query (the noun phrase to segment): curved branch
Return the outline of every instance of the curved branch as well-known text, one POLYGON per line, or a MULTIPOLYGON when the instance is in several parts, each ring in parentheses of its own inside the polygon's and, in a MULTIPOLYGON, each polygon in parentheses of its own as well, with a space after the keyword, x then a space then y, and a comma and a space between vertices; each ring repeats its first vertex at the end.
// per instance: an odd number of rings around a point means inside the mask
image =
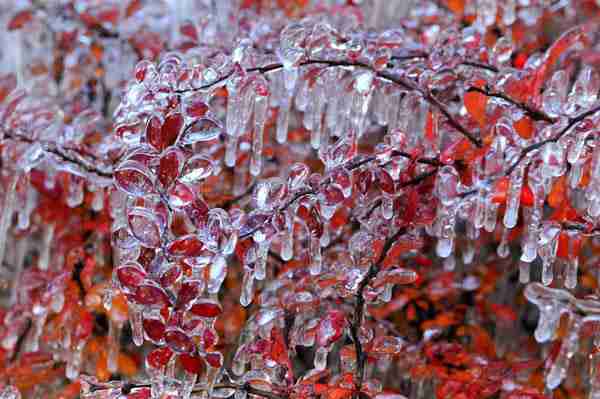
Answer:
POLYGON ((557 141, 565 135, 573 126, 582 121, 586 118, 600 111, 600 104, 592 108, 587 111, 581 113, 575 117, 570 118, 566 126, 558 132, 555 136, 530 145, 522 150, 517 160, 506 171, 505 175, 510 175, 514 170, 527 156, 531 152, 540 148, 549 143, 557 141))
MULTIPOLYGON (((449 124, 457 130, 477 147, 482 148, 482 144, 481 139, 477 137, 458 121, 450 112, 446 106, 440 101, 428 90, 420 86, 411 80, 401 76, 396 76, 390 73, 375 70, 372 66, 361 62, 356 62, 320 59, 310 59, 300 63, 299 66, 314 65, 324 65, 330 67, 350 67, 366 69, 371 71, 378 77, 389 81, 405 89, 419 92, 425 100, 438 109, 447 119, 449 124)), ((235 73, 232 71, 212 82, 196 88, 178 90, 177 93, 181 94, 189 92, 208 89, 226 81, 235 73)), ((282 69, 283 65, 280 63, 274 63, 265 66, 249 68, 245 72, 263 74, 282 69)))
POLYGON ((64 148, 51 141, 35 141, 28 137, 22 135, 9 133, 0 127, 3 134, 4 139, 7 139, 28 144, 32 144, 36 142, 42 145, 44 151, 54 155, 63 161, 69 163, 76 165, 86 171, 86 172, 107 178, 112 178, 113 174, 112 168, 101 168, 95 165, 98 163, 98 159, 92 156, 88 159, 73 149, 64 148), (79 156, 73 156, 68 152, 74 152, 79 156))
POLYGON ((535 108, 523 102, 514 99, 504 93, 491 90, 488 87, 482 88, 472 86, 467 89, 467 92, 477 92, 485 95, 491 97, 499 98, 508 102, 523 110, 526 114, 532 118, 533 120, 542 121, 553 123, 557 122, 557 118, 552 117, 547 114, 543 111, 535 108))
MULTIPOLYGON (((317 194, 317 189, 306 189, 296 193, 290 200, 277 209, 273 212, 282 212, 289 208, 294 203, 303 197, 317 194)), ((373 161, 377 160, 377 156, 370 156, 363 159, 349 163, 349 165, 345 168, 349 171, 354 170, 361 166, 373 161)), ((418 184, 434 173, 434 171, 431 171, 418 176, 400 185, 403 187, 418 184)), ((265 222, 248 232, 239 236, 238 239, 244 239, 251 236, 260 228, 269 222, 272 218, 268 218, 265 222)), ((415 160, 417 162, 437 166, 440 164, 438 160, 434 158, 423 158, 415 160)), ((402 157, 412 159, 410 155, 404 152, 398 151, 394 151, 391 157, 402 157)), ((330 177, 329 177, 320 182, 320 187, 323 187, 332 182, 330 177)))

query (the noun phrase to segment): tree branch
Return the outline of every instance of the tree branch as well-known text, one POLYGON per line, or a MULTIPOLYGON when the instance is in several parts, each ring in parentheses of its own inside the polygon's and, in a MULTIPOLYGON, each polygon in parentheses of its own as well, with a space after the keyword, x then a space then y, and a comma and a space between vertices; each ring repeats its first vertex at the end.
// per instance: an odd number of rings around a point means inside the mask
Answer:
POLYGON ((112 168, 101 168, 97 166, 98 162, 98 159, 92 156, 88 159, 75 150, 61 147, 55 143, 50 141, 34 140, 22 135, 9 133, 2 127, 0 127, 4 138, 19 142, 30 144, 36 142, 42 145, 44 151, 54 155, 65 162, 77 165, 87 172, 111 179, 113 174, 112 168), (78 157, 70 155, 69 152, 74 152, 79 155, 78 157))
POLYGON ((367 357, 363 350, 359 335, 365 309, 365 300, 363 295, 364 291, 373 278, 377 276, 382 264, 393 245, 397 241, 399 237, 406 233, 407 229, 403 227, 390 237, 386 241, 379 257, 377 261, 371 265, 367 273, 360 282, 356 295, 356 299, 353 320, 350 326, 350 333, 355 346, 356 362, 355 389, 354 398, 359 399, 362 386, 364 380, 365 368, 367 357))
POLYGON ((568 124, 560 131, 556 135, 552 137, 533 144, 529 146, 524 148, 521 152, 517 160, 506 171, 505 175, 510 175, 514 170, 527 156, 531 152, 540 148, 549 143, 558 141, 562 137, 575 125, 583 120, 588 117, 600 111, 600 105, 595 106, 587 111, 581 113, 575 117, 570 118, 568 124))
POLYGON ((545 121, 551 123, 555 123, 557 120, 557 118, 552 117, 547 114, 541 110, 535 108, 523 102, 518 101, 512 98, 505 93, 499 92, 494 91, 487 87, 483 88, 476 87, 472 86, 467 89, 468 92, 478 92, 485 95, 489 97, 493 97, 502 99, 512 104, 521 109, 529 116, 534 120, 541 121, 545 121))
MULTIPOLYGON (((482 141, 455 119, 446 106, 440 101, 429 91, 421 87, 416 83, 411 80, 401 76, 396 76, 390 73, 376 70, 370 65, 360 62, 353 62, 347 61, 311 59, 300 63, 299 66, 314 65, 325 65, 329 67, 350 67, 366 69, 371 71, 378 77, 389 81, 405 89, 416 91, 420 93, 426 101, 440 110, 447 119, 449 124, 457 130, 477 147, 482 148, 482 141)), ((224 82, 234 74, 233 71, 212 82, 196 88, 190 89, 182 89, 175 92, 182 94, 192 91, 204 90, 220 84, 224 82)), ((284 68, 281 63, 274 63, 265 66, 249 68, 245 72, 264 74, 284 68)))
MULTIPOLYGON (((282 212, 284 211, 301 198, 308 195, 316 195, 318 191, 315 189, 306 189, 296 193, 296 195, 279 208, 274 210, 274 212, 282 212)), ((373 161, 377 160, 377 156, 370 156, 365 158, 364 158, 357 161, 349 162, 346 168, 349 171, 354 170, 361 166, 373 161)), ((418 176, 400 185, 404 187, 417 184, 421 182, 434 173, 434 171, 428 172, 418 176)), ((262 224, 250 231, 239 236, 239 239, 244 239, 253 235, 255 231, 256 231, 272 219, 269 218, 262 224)), ((439 161, 434 158, 423 158, 421 159, 417 159, 416 162, 432 165, 439 165, 439 161)), ((392 157, 400 157, 411 158, 409 154, 399 151, 392 152, 392 157)), ((329 177, 320 182, 320 187, 323 187, 331 183, 331 178, 329 177)))

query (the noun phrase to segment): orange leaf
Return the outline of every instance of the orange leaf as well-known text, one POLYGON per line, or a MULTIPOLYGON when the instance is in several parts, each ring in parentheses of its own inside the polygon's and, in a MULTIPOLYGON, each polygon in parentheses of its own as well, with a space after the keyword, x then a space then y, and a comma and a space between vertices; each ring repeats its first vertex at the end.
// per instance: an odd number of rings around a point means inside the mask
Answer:
POLYGON ((328 399, 343 399, 350 398, 351 394, 352 394, 352 390, 344 388, 335 388, 328 391, 327 392, 325 398, 328 399))
POLYGON ((524 139, 529 139, 533 137, 534 129, 533 121, 528 116, 523 116, 520 120, 516 121, 513 125, 517 133, 524 139))
POLYGON ((565 201, 566 197, 567 186, 566 182, 566 178, 564 175, 557 179, 554 183, 551 189, 550 193, 548 197, 548 202, 551 207, 556 208, 560 207, 565 201))
POLYGON ((470 91, 464 94, 464 104, 467 110, 473 119, 478 122, 481 127, 485 126, 487 117, 486 116, 486 108, 488 100, 487 96, 481 93, 474 91, 470 91))
POLYGON ((509 186, 510 182, 508 177, 503 177, 496 182, 494 189, 494 194, 492 200, 495 203, 502 204, 506 202, 507 193, 509 186))
POLYGON ((447 5, 448 9, 454 13, 454 14, 461 15, 464 13, 465 4, 465 0, 447 0, 447 5))
POLYGON ((11 31, 22 28, 24 25, 32 20, 33 14, 31 10, 24 10, 19 12, 11 19, 11 20, 8 25, 8 30, 11 31))

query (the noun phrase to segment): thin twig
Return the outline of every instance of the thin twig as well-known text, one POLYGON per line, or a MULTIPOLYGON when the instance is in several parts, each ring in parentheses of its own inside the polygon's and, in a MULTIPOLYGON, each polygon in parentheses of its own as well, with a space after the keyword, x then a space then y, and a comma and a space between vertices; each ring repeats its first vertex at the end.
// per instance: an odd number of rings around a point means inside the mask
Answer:
POLYGON ((253 387, 247 383, 243 385, 229 384, 221 384, 214 387, 216 389, 231 388, 229 389, 243 390, 248 393, 254 395, 261 396, 268 399, 284 399, 288 398, 288 395, 285 396, 253 387))
MULTIPOLYGON (((316 65, 325 65, 329 67, 349 67, 366 69, 371 71, 378 77, 389 81, 405 89, 416 91, 420 93, 426 101, 440 110, 447 119, 449 124, 457 130, 476 146, 480 148, 482 145, 481 139, 477 137, 458 121, 450 112, 446 106, 440 101, 428 90, 423 88, 411 80, 401 76, 396 76, 388 72, 374 70, 372 66, 361 62, 355 62, 334 60, 318 59, 311 59, 300 63, 299 66, 316 65)), ((193 91, 204 90, 217 86, 227 81, 236 72, 232 71, 212 82, 196 88, 179 90, 176 92, 181 94, 193 91)), ((248 73, 255 73, 264 74, 282 69, 283 65, 280 63, 273 63, 265 66, 249 68, 245 71, 248 73)))
POLYGON ((406 233, 407 229, 404 227, 399 230, 388 239, 386 241, 379 257, 378 260, 371 265, 368 271, 359 284, 356 295, 356 299, 353 320, 350 326, 350 332, 355 348, 356 360, 355 391, 354 398, 359 399, 362 386, 364 379, 365 369, 365 365, 367 357, 363 350, 359 335, 365 309, 365 304, 364 291, 373 278, 375 278, 380 270, 384 260, 398 238, 406 233))
POLYGON ((64 148, 53 142, 40 140, 36 141, 28 137, 17 134, 8 133, 4 128, 0 127, 4 138, 29 144, 38 143, 42 146, 45 152, 53 154, 64 161, 78 166, 87 172, 111 179, 113 175, 112 167, 100 168, 97 165, 99 162, 97 158, 90 156, 91 159, 87 159, 82 155, 77 152, 77 150, 64 148), (69 151, 77 153, 79 157, 70 156, 69 151))
POLYGON ((510 175, 514 170, 527 156, 531 152, 540 148, 549 143, 558 141, 562 137, 570 130, 573 126, 582 121, 587 117, 592 115, 600 111, 600 105, 596 105, 596 106, 570 119, 566 126, 562 129, 556 135, 552 137, 533 144, 529 146, 524 148, 521 152, 517 160, 506 171, 505 175, 510 175))
MULTIPOLYGON (((296 193, 290 200, 274 211, 275 212, 282 212, 286 210, 297 201, 306 196, 311 195, 316 195, 319 189, 305 189, 296 193)), ((371 156, 358 160, 349 162, 346 168, 349 171, 355 170, 361 166, 377 160, 377 156, 371 156)), ((435 172, 431 171, 417 177, 399 185, 404 187, 420 183, 422 181, 435 172)), ((259 229, 266 224, 270 222, 271 218, 267 218, 263 223, 251 230, 239 236, 240 240, 251 236, 259 229)), ((439 161, 433 158, 421 158, 414 161, 432 165, 439 165, 439 161)), ((392 157, 406 157, 410 158, 410 155, 400 151, 392 152, 392 157)), ((320 187, 323 187, 331 183, 331 178, 329 177, 320 182, 320 187)))
POLYGON ((521 109, 529 116, 534 120, 541 121, 545 121, 550 123, 554 123, 558 120, 555 118, 550 116, 543 111, 539 109, 535 108, 531 106, 526 103, 516 100, 504 93, 491 90, 490 88, 469 87, 466 91, 478 92, 485 95, 489 97, 493 97, 502 99, 516 106, 521 109))
MULTIPOLYGON (((283 395, 253 387, 248 383, 241 385, 230 383, 224 383, 213 386, 213 389, 229 389, 242 390, 250 394, 260 396, 269 399, 287 399, 288 395, 283 395)), ((121 388, 121 392, 124 394, 129 394, 133 388, 150 388, 152 385, 145 383, 139 383, 127 382, 121 388)), ((195 393, 203 392, 207 391, 207 387, 203 385, 199 385, 194 388, 192 392, 195 393)))

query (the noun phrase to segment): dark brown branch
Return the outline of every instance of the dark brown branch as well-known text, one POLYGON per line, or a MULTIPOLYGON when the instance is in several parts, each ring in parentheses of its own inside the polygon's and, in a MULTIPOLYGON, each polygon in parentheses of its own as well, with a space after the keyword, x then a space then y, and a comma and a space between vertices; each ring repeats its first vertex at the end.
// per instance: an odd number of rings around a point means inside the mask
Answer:
POLYGON ((500 70, 496 67, 492 65, 481 62, 473 61, 464 61, 460 64, 473 67, 486 70, 491 72, 498 73, 499 71, 500 70))
POLYGON ((31 318, 27 318, 26 323, 25 321, 25 326, 21 332, 18 337, 12 354, 10 358, 10 363, 14 363, 18 358, 22 351, 25 340, 31 329, 33 324, 31 318))
POLYGON ((359 284, 356 295, 356 300, 353 318, 350 328, 350 333, 354 343, 356 358, 355 390, 354 399, 360 399, 360 393, 364 379, 365 367, 367 356, 363 350, 359 335, 365 310, 365 306, 364 291, 373 278, 375 278, 381 269, 382 264, 393 245, 400 237, 406 233, 407 228, 402 228, 385 241, 384 245, 377 261, 371 265, 368 271, 359 284))
POLYGON ((251 194, 256 184, 256 180, 248 186, 244 192, 230 199, 225 201, 219 206, 218 207, 228 210, 234 205, 244 198, 251 194))
POLYGON ((600 111, 600 104, 595 106, 587 111, 581 113, 575 117, 570 118, 568 124, 562 129, 556 135, 552 137, 533 144, 529 146, 524 148, 521 152, 517 160, 506 171, 505 175, 510 175, 519 164, 526 158, 529 153, 538 149, 549 143, 558 141, 562 137, 574 126, 578 123, 582 121, 586 118, 600 111))
MULTIPOLYGON (((222 384, 214 385, 213 389, 228 389, 243 390, 248 393, 254 395, 260 396, 269 399, 287 399, 288 395, 284 396, 276 393, 252 387, 251 385, 247 383, 242 385, 238 385, 231 383, 226 383, 222 384)), ((133 389, 138 388, 148 388, 152 385, 144 383, 125 383, 120 390, 124 394, 129 394, 133 389)), ((196 393, 203 392, 207 390, 205 386, 196 386, 192 392, 196 393)))
MULTIPOLYGON (((68 149, 60 147, 56 143, 48 141, 37 141, 37 143, 41 144, 45 152, 52 154, 64 161, 78 166, 89 173, 108 178, 112 178, 112 169, 102 169, 96 166, 99 161, 95 158, 89 159, 73 157, 69 153, 69 151, 77 151, 73 149, 68 149)), ((0 127, 2 131, 4 138, 19 142, 30 144, 33 144, 35 141, 25 136, 21 135, 8 133, 4 129, 0 127)))
MULTIPOLYGON (((300 199, 308 195, 316 195, 318 191, 315 189, 306 189, 296 193, 291 199, 273 212, 282 212, 289 208, 293 204, 300 199)), ((374 161, 377 160, 377 156, 371 156, 352 162, 350 162, 346 168, 349 171, 355 170, 361 166, 374 161)), ((404 187, 420 183, 427 177, 436 172, 432 171, 416 177, 400 185, 402 187, 404 187)), ((239 236, 239 239, 244 239, 253 235, 257 230, 270 221, 270 217, 268 220, 254 229, 246 233, 239 236)), ((415 160, 417 162, 433 165, 439 165, 439 161, 433 158, 424 158, 415 160)), ((392 157, 400 157, 411 158, 410 155, 400 151, 396 151, 392 153, 392 157)), ((323 187, 331 183, 331 178, 329 177, 320 182, 320 186, 323 187)))
POLYGON ((228 388, 240 390, 243 390, 250 394, 254 395, 261 396, 268 399, 284 399, 288 398, 288 395, 285 396, 253 387, 247 383, 243 385, 227 384, 221 384, 214 387, 216 389, 228 388))
POLYGON ((554 123, 558 120, 555 118, 550 116, 541 110, 535 108, 531 106, 526 103, 516 100, 504 93, 494 91, 488 88, 469 87, 467 91, 478 92, 485 95, 489 97, 493 97, 502 99, 509 103, 510 103, 521 109, 530 117, 534 120, 547 122, 554 123))
MULTIPOLYGON (((300 63, 300 66, 313 65, 324 65, 330 67, 350 67, 367 69, 371 71, 378 77, 389 81, 405 89, 416 91, 420 93, 426 101, 440 110, 447 119, 449 124, 457 130, 468 139, 477 147, 482 147, 481 139, 477 137, 459 122, 455 118, 444 104, 440 101, 429 91, 421 87, 416 83, 411 80, 401 76, 396 76, 388 72, 374 70, 370 65, 363 63, 357 62, 330 60, 308 60, 300 63)), ((207 89, 216 86, 228 80, 234 73, 233 71, 212 82, 197 88, 179 90, 176 92, 182 94, 187 92, 207 89)), ((263 74, 284 68, 281 63, 275 63, 264 66, 246 69, 246 72, 263 74)))

